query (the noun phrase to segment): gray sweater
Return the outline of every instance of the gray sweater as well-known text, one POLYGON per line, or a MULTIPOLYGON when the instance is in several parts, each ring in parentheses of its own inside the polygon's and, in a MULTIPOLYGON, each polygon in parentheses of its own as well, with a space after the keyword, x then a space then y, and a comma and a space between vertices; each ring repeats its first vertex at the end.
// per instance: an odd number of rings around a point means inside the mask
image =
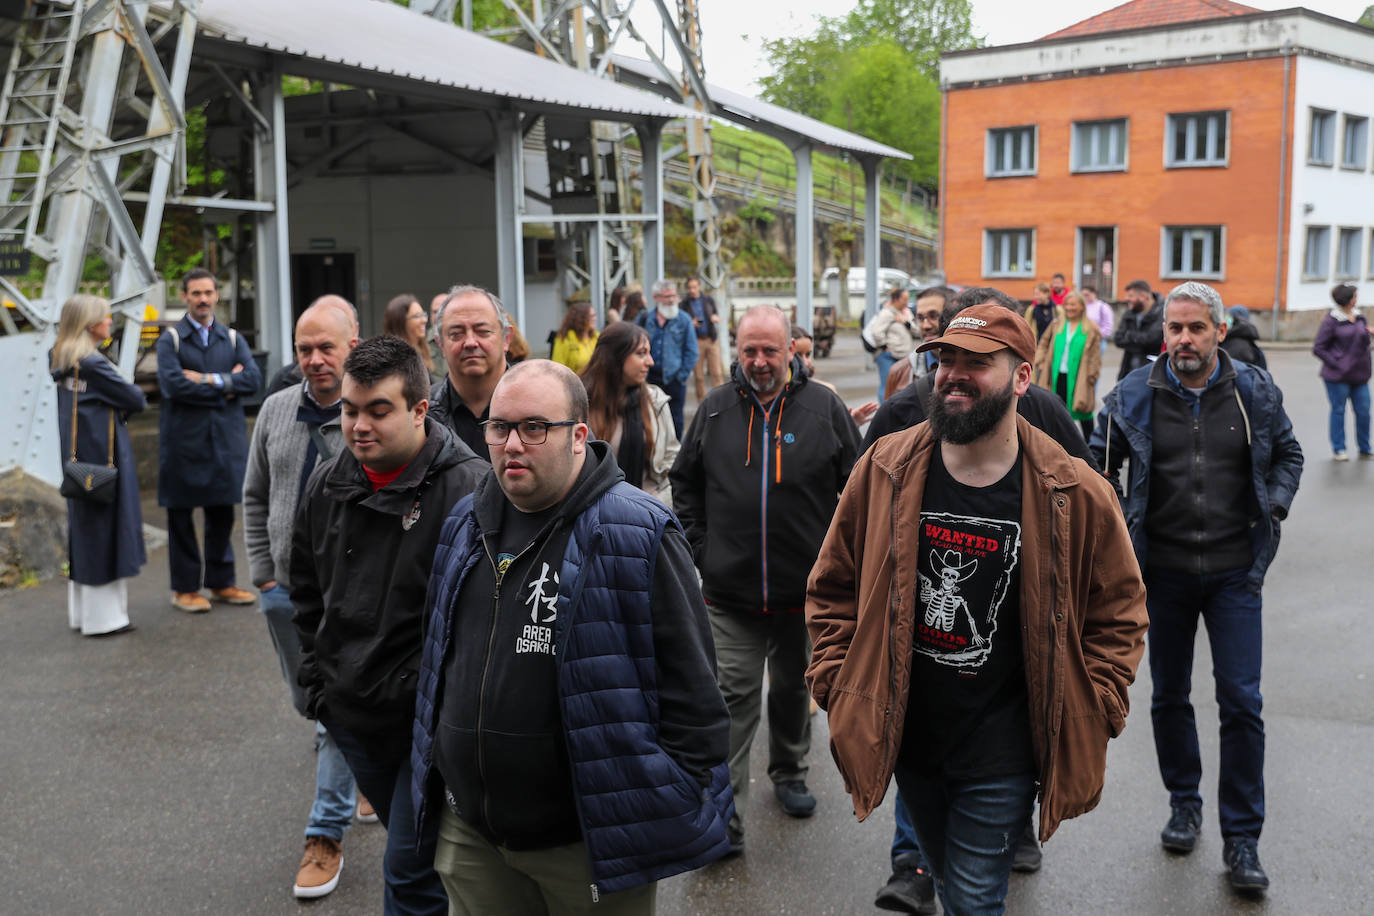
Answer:
MULTIPOLYGON (((256 587, 273 580, 289 588, 288 575, 292 537, 303 468, 310 440, 307 425, 295 419, 305 389, 302 384, 272 394, 263 402, 254 425, 244 482, 243 501, 244 536, 249 559, 252 582, 256 587)), ((340 422, 336 419, 321 426, 321 433, 335 453, 343 447, 340 422)))

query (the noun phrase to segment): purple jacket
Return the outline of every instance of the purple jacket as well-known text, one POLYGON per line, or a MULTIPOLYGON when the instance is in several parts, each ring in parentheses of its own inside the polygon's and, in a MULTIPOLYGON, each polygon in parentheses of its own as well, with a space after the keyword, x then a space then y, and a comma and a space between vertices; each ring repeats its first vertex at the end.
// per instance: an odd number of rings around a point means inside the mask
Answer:
POLYGON ((1357 310, 1348 319, 1343 312, 1333 308, 1322 321, 1317 332, 1312 351, 1322 363, 1320 375, 1324 381, 1356 385, 1365 384, 1371 377, 1371 340, 1365 318, 1357 310))

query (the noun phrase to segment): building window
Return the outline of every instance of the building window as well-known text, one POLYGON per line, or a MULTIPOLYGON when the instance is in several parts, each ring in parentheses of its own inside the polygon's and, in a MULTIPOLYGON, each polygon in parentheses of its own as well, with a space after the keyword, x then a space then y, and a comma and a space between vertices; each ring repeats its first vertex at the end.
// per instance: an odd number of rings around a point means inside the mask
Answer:
POLYGON ((1341 166, 1346 169, 1365 170, 1366 161, 1369 121, 1367 117, 1354 116, 1346 114, 1344 120, 1341 166))
POLYGON ((1330 166, 1334 161, 1335 119, 1335 112, 1314 109, 1310 109, 1310 122, 1308 163, 1313 165, 1330 166))
POLYGON ((1355 279, 1359 277, 1361 250, 1361 244, 1363 232, 1362 228, 1340 228, 1338 237, 1336 265, 1336 279, 1355 279))
POLYGON ((1078 172, 1125 170, 1127 159, 1127 119, 1119 119, 1074 123, 1072 137, 1072 170, 1078 172))
POLYGON ((1192 167, 1225 166, 1227 162, 1227 139, 1229 123, 1228 112, 1203 112, 1168 115, 1166 163, 1171 167, 1192 167))
POLYGON ((1224 226, 1177 226, 1164 228, 1162 276, 1172 278, 1222 278, 1224 269, 1224 226))
POLYGON ((989 229, 985 234, 984 275, 990 277, 1031 277, 1035 276, 1034 263, 1034 229, 989 229))
POLYGON ((1303 274, 1305 279, 1325 280, 1329 277, 1330 231, 1328 227, 1310 226, 1307 230, 1303 274))
POLYGON ((1036 171, 1036 129, 1033 125, 1020 127, 989 129, 987 136, 986 174, 990 177, 1026 175, 1033 175, 1036 171))

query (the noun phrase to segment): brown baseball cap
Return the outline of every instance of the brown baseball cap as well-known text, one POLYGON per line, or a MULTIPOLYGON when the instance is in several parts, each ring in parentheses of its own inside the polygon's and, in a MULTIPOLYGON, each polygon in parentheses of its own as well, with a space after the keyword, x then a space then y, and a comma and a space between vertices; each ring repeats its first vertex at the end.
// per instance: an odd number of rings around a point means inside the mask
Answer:
POLYGON ((969 307, 959 312, 951 321, 942 336, 919 345, 916 351, 921 352, 948 346, 978 353, 990 353, 1009 347, 1019 358, 1034 364, 1036 344, 1033 332, 1024 317, 999 304, 983 304, 969 307))

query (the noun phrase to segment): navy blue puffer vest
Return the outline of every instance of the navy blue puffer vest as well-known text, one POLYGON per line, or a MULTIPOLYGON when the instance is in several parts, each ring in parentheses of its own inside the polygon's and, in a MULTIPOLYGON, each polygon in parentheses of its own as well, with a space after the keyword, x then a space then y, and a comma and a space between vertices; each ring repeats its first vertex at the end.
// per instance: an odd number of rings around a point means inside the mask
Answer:
MULTIPOLYGON (((658 744, 658 697, 650 599, 653 565, 665 527, 678 524, 671 512, 636 488, 621 481, 578 517, 562 563, 555 633, 560 708, 582 828, 597 892, 612 893, 699 867, 723 856, 729 848, 725 828, 734 806, 725 763, 712 768, 710 788, 704 790, 658 744)), ((444 525, 434 563, 413 734, 411 786, 419 837, 437 824, 434 805, 444 804, 433 768, 434 737, 444 664, 451 640, 451 606, 467 574, 482 557, 482 539, 470 495, 458 503, 444 525)))

